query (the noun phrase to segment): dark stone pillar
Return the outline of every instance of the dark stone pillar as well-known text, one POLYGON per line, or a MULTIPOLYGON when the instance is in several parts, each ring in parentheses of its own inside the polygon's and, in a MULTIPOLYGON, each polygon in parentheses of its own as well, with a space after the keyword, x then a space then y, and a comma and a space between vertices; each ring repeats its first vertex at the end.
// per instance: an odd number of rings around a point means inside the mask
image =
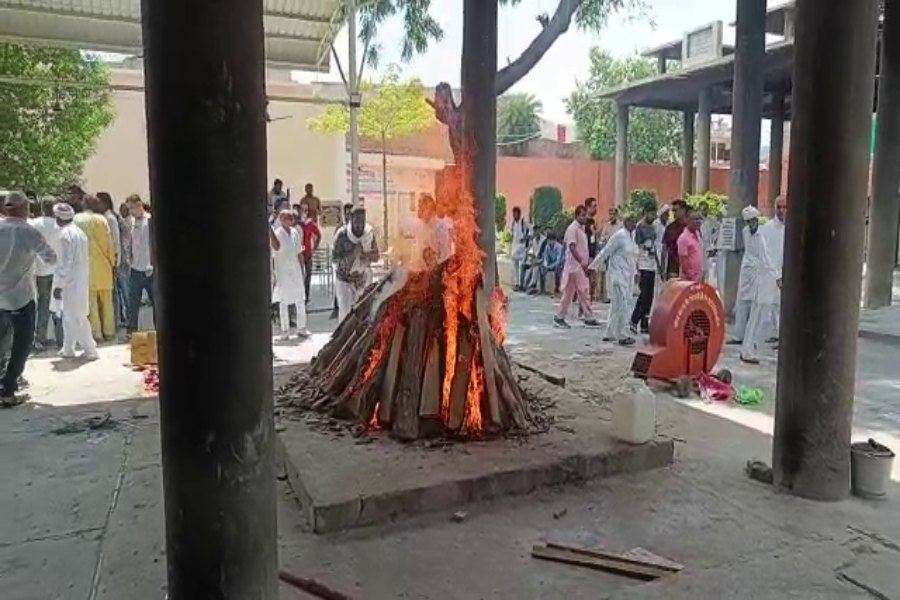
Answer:
POLYGON ((472 161, 470 175, 475 196, 479 234, 479 246, 485 253, 483 276, 485 290, 492 290, 496 283, 495 214, 496 164, 496 101, 495 86, 497 67, 498 10, 496 2, 484 2, 480 0, 464 0, 463 42, 461 80, 463 89, 464 155, 472 161))
POLYGON ((169 599, 180 600, 241 598, 265 600, 278 598, 272 397, 272 358, 269 315, 270 305, 269 247, 266 216, 266 131, 262 0, 143 0, 142 11, 150 181, 157 257, 161 425, 169 599), (214 211, 199 207, 203 199, 214 199, 214 211))
POLYGON ((791 158, 789 166, 789 209, 786 233, 780 357, 778 368, 773 464, 776 484, 798 495, 818 500, 837 500, 848 496, 850 457, 849 451, 854 395, 861 272, 865 229, 864 220, 868 175, 878 0, 798 0, 793 86, 791 158))
POLYGON ((621 104, 617 103, 616 122, 615 174, 615 186, 614 201, 617 207, 628 201, 628 166, 629 162, 628 145, 629 106, 625 104, 621 104))
MULTIPOLYGON (((739 216, 744 207, 758 204, 760 145, 764 72, 765 42, 766 0, 737 0, 736 44, 735 49, 733 95, 733 113, 731 159, 731 177, 728 210, 729 216, 737 217, 739 228, 743 226, 739 216)), ((742 251, 727 252, 724 300, 726 313, 731 314, 736 299, 742 251)))
POLYGON ((697 143, 696 192, 701 194, 709 191, 710 185, 711 107, 711 91, 708 87, 700 93, 698 100, 697 131, 697 143))
POLYGON ((769 175, 767 196, 770 206, 774 208, 776 198, 781 194, 782 182, 783 158, 784 126, 785 100, 784 92, 778 91, 773 94, 772 101, 772 112, 770 136, 769 175))
POLYGON ((685 197, 693 193, 694 185, 694 178, 693 174, 694 164, 694 112, 692 109, 683 112, 683 138, 682 161, 682 195, 685 197))
POLYGON ((892 300, 893 275, 897 257, 898 224, 900 224, 900 2, 896 0, 886 0, 885 5, 885 14, 882 26, 882 43, 878 89, 877 124, 873 170, 873 189, 868 230, 867 272, 865 301, 868 308, 878 308, 889 306, 892 300))

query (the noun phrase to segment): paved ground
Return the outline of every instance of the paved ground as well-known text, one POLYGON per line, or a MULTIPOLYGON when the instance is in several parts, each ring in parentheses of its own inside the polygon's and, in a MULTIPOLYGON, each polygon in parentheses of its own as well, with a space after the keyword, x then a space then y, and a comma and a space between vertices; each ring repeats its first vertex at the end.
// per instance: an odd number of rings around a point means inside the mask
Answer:
MULTIPOLYGON (((544 490, 533 495, 473 506, 461 524, 440 513, 398 524, 324 536, 309 534, 289 490, 282 487, 279 499, 280 560, 284 568, 320 580, 357 598, 807 598, 900 598, 900 475, 895 464, 890 500, 879 503, 850 500, 830 505, 798 500, 746 479, 741 470, 747 458, 769 458, 772 402, 758 410, 676 402, 659 393, 659 432, 676 440, 676 465, 653 473, 614 478, 574 489, 544 490), (651 584, 640 584, 592 571, 533 560, 529 547, 546 539, 621 550, 640 546, 687 565, 685 572, 651 584)), ((0 505, 0 596, 5 600, 164 598, 165 583, 157 411, 153 399, 93 404, 140 393, 139 376, 122 365, 128 358, 120 348, 103 349, 103 360, 61 374, 49 358, 30 362, 27 373, 36 404, 0 412, 0 474, 4 482, 0 505), (115 428, 65 434, 84 417, 110 410, 115 428)), ((578 328, 564 333, 549 326, 554 306, 545 298, 513 297, 508 342, 515 356, 565 373, 571 390, 603 405, 631 355, 600 342, 600 332, 578 328)), ((897 345, 860 339, 855 430, 860 437, 871 431, 900 449, 900 409, 896 402, 900 373, 896 368, 897 345)), ((738 381, 772 388, 774 356, 753 369, 736 365, 730 350, 723 362, 734 368, 738 381)), ((275 352, 288 361, 314 353, 314 341, 275 352)), ((311 324, 314 331, 325 331, 330 323, 320 315, 311 324)), ((282 598, 302 598, 285 587, 282 598)))

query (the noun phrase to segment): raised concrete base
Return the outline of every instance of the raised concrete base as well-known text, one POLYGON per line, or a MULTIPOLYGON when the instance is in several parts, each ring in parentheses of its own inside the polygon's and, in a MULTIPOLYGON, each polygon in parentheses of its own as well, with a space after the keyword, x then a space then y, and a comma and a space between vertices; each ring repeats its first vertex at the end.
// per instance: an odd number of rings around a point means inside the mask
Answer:
POLYGON ((341 436, 312 429, 303 422, 289 421, 279 437, 279 448, 288 479, 314 532, 325 533, 394 520, 400 517, 442 510, 453 511, 468 503, 530 492, 541 486, 555 485, 667 466, 673 462, 673 443, 669 440, 656 440, 637 446, 616 442, 607 433, 606 413, 596 406, 564 392, 565 410, 557 409, 557 424, 548 433, 534 436, 526 441, 504 440, 458 444, 437 448, 400 445, 382 433, 375 435, 370 443, 358 443, 348 435, 341 436))

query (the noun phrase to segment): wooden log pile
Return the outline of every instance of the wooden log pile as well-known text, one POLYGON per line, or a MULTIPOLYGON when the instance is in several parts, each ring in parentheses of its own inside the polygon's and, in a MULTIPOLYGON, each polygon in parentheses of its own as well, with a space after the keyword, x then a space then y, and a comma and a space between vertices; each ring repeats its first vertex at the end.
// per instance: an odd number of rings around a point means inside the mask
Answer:
POLYGON ((527 429, 529 417, 524 397, 513 373, 510 359, 497 339, 491 308, 492 297, 480 287, 471 296, 472 306, 460 311, 455 336, 447 332, 442 277, 446 271, 454 268, 454 258, 446 263, 429 271, 410 274, 402 288, 395 290, 397 280, 403 279, 399 272, 393 272, 380 282, 369 287, 311 364, 303 386, 313 409, 372 428, 387 429, 396 440, 407 441, 444 435, 474 437, 527 429), (455 351, 456 361, 451 360, 452 374, 447 375, 447 356, 450 349, 455 351))

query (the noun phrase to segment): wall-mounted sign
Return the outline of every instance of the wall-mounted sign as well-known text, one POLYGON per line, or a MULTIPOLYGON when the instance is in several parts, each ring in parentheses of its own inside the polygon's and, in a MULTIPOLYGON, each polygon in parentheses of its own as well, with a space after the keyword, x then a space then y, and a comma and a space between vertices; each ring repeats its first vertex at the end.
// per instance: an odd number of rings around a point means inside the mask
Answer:
POLYGON ((737 219, 733 217, 727 217, 722 219, 718 238, 719 249, 726 251, 733 251, 737 250, 737 219))

